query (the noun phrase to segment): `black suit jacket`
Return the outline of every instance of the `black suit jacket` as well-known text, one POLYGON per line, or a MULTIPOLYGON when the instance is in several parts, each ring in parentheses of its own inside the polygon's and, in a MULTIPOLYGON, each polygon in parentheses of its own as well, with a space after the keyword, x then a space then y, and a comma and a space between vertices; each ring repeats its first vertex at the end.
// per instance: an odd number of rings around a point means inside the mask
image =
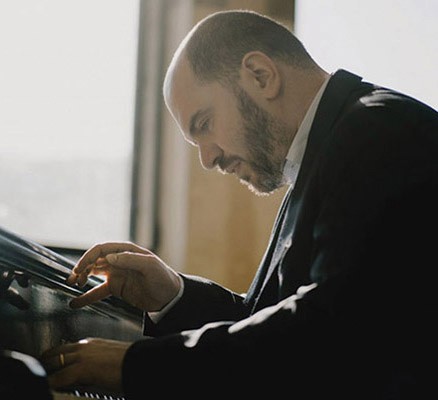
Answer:
POLYGON ((437 267, 436 246, 438 219, 438 112, 403 94, 362 81, 360 77, 340 69, 331 78, 316 113, 295 187, 287 192, 276 219, 268 248, 246 296, 242 296, 205 279, 184 275, 185 289, 182 299, 156 326, 145 317, 145 335, 154 336, 131 345, 123 363, 123 385, 128 398, 145 398, 145 381, 163 382, 162 394, 176 392, 193 396, 228 395, 312 398, 417 399, 427 383, 428 361, 435 339, 432 334, 436 317, 432 271, 437 267))

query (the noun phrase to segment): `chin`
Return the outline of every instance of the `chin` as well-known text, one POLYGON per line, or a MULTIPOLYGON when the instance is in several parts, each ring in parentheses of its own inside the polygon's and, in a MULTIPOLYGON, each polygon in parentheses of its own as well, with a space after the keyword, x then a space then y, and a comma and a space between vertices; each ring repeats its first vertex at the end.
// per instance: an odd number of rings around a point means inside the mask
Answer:
POLYGON ((250 180, 250 179, 245 178, 241 178, 240 181, 243 185, 247 186, 250 191, 258 196, 268 196, 272 194, 277 190, 281 187, 277 185, 275 185, 275 187, 264 185, 258 182, 257 184, 253 184, 250 180))

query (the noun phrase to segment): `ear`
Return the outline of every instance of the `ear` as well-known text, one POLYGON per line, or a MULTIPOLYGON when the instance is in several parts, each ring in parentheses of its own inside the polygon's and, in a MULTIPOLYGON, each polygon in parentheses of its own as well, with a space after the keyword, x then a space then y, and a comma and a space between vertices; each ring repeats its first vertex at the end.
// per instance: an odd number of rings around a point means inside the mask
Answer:
POLYGON ((267 99, 274 99, 280 94, 281 88, 281 77, 280 72, 275 62, 267 55, 259 51, 248 52, 243 58, 242 61, 240 74, 241 78, 241 84, 249 93, 260 94, 267 99))

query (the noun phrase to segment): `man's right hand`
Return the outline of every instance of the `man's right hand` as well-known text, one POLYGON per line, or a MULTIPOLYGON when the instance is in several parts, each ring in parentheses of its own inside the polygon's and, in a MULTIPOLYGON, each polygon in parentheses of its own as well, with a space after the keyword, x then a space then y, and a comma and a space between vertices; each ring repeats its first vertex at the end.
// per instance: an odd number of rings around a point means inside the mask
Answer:
POLYGON ((82 307, 103 299, 111 295, 122 299, 128 303, 144 311, 150 312, 159 311, 176 296, 180 288, 180 279, 177 273, 163 262, 158 256, 146 249, 129 242, 108 242, 95 245, 85 252, 73 269, 71 274, 67 279, 67 284, 84 286, 90 275, 104 276, 106 280, 101 284, 80 295, 71 301, 70 306, 74 308, 82 307))

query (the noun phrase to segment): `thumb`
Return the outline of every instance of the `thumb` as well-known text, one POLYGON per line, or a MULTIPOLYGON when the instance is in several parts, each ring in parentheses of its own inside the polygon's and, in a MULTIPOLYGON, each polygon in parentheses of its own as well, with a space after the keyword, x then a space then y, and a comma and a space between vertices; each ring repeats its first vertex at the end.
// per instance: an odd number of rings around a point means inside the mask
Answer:
POLYGON ((106 258, 107 261, 112 264, 116 264, 118 260, 118 255, 115 253, 111 253, 107 255, 106 258))
POLYGON ((86 306, 103 299, 107 297, 111 294, 109 290, 108 282, 105 282, 95 287, 73 299, 69 302, 70 307, 74 309, 79 308, 86 306))

